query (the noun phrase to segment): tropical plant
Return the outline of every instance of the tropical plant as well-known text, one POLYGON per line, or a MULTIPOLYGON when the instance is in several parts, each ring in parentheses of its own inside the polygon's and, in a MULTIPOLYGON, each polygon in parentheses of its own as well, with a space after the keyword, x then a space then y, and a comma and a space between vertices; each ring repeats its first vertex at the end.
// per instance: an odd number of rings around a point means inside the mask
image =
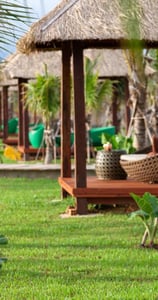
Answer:
POLYGON ((97 71, 95 71, 96 66, 98 61, 98 56, 96 59, 92 60, 87 57, 85 57, 85 77, 84 75, 85 81, 85 96, 86 112, 91 114, 93 110, 98 111, 101 107, 102 104, 105 99, 106 94, 107 95, 111 96, 112 94, 112 89, 113 89, 111 80, 106 80, 100 81, 99 79, 99 75, 97 71))
POLYGON ((145 226, 145 231, 142 238, 141 245, 142 246, 146 246, 147 237, 149 240, 149 247, 153 248, 155 246, 154 242, 158 226, 158 198, 154 195, 151 194, 147 192, 142 196, 140 196, 133 193, 130 193, 131 196, 135 201, 139 208, 139 210, 132 212, 130 215, 131 218, 135 217, 139 217, 142 221, 144 226, 145 226))
POLYGON ((5 145, 4 153, 3 153, 5 157, 15 161, 17 161, 21 160, 21 153, 15 148, 11 146, 5 145))
POLYGON ((129 154, 134 153, 136 149, 133 146, 133 139, 132 137, 128 137, 124 136, 120 133, 114 135, 104 134, 106 133, 102 134, 101 140, 103 145, 107 143, 110 143, 112 145, 112 149, 116 150, 124 149, 129 154))
MULTIPOLYGON (((32 16, 30 16, 31 9, 27 7, 27 12, 25 6, 21 5, 14 1, 10 1, 2 0, 0 2, 0 47, 1 53, 4 51, 10 52, 8 50, 8 46, 15 44, 15 40, 17 40, 22 32, 22 24, 27 24, 29 20, 32 20, 32 16)), ((7 239, 4 235, 0 235, 0 245, 5 244, 9 241, 7 239)), ((1 256, 1 253, 0 255, 0 268, 2 267, 3 263, 7 261, 7 258, 1 256)), ((0 154, 0 158, 1 160, 1 156, 0 154)))
POLYGON ((24 85, 26 89, 26 94, 25 92, 24 98, 25 104, 29 107, 30 111, 35 112, 41 116, 42 116, 42 120, 45 127, 44 135, 44 139, 46 146, 46 148, 45 163, 48 164, 52 162, 53 154, 53 131, 51 127, 51 125, 52 121, 59 109, 60 101, 60 78, 52 75, 49 75, 47 71, 47 67, 45 64, 45 75, 37 75, 36 80, 32 82, 31 81, 25 84, 24 85))
POLYGON ((24 5, 18 4, 18 1, 10 0, 12 1, 7 1, 1 0, 0 3, 0 47, 1 51, 9 52, 8 47, 9 46, 14 45, 16 40, 19 38, 24 31, 24 25, 29 25, 33 18, 32 11, 32 9, 24 5))
POLYGON ((141 5, 137 0, 132 1, 120 0, 120 7, 122 12, 120 17, 124 31, 126 32, 129 38, 130 42, 126 46, 122 45, 124 54, 128 69, 129 91, 129 95, 130 97, 129 102, 129 106, 131 110, 131 121, 133 126, 134 146, 139 150, 146 147, 148 143, 146 132, 146 125, 144 121, 144 115, 146 110, 147 82, 147 77, 145 71, 147 61, 146 60, 146 55, 144 55, 144 45, 141 39, 140 29, 140 25, 141 5))
MULTIPOLYGON (((3 236, 5 235, 0 235, 0 245, 4 245, 8 243, 8 241, 7 237, 3 236)), ((1 255, 3 254, 0 253, 0 269, 2 267, 3 263, 5 263, 7 260, 8 259, 2 256, 1 255)))

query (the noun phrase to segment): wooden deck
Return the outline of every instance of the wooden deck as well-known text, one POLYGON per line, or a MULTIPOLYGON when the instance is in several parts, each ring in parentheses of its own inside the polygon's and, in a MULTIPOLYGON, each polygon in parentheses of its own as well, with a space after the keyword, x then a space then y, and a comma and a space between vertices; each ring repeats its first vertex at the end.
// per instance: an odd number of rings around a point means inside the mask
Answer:
POLYGON ((16 146, 18 145, 18 138, 16 134, 12 134, 14 135, 8 137, 5 139, 3 139, 3 143, 7 145, 16 146))
POLYGON ((87 213, 88 205, 89 203, 100 204, 108 204, 115 205, 131 206, 136 207, 135 201, 131 198, 130 193, 132 192, 139 195, 143 195, 145 192, 149 192, 157 196, 158 196, 158 184, 152 184, 129 180, 99 180, 95 176, 87 178, 87 188, 75 188, 75 183, 74 178, 59 178, 59 182, 62 188, 70 195, 76 198, 77 210, 78 214, 83 214, 87 213))

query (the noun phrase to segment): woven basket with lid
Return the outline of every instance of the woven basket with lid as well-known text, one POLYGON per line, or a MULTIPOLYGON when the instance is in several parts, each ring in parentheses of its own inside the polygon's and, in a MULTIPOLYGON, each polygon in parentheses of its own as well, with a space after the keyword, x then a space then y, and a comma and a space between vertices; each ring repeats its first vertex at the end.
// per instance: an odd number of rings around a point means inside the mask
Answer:
POLYGON ((126 151, 124 150, 114 150, 110 151, 100 150, 102 151, 98 151, 96 157, 96 163, 95 165, 96 175, 98 178, 99 179, 105 180, 116 179, 126 179, 127 175, 123 168, 121 167, 120 162, 120 157, 122 154, 126 154, 126 151))

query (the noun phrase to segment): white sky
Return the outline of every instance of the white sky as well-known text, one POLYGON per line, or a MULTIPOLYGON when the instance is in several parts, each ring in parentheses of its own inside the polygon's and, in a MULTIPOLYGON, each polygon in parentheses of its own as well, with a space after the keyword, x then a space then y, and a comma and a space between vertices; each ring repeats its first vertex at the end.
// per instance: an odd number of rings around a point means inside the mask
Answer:
POLYGON ((61 0, 18 0, 16 1, 24 5, 26 4, 33 9, 33 11, 38 19, 39 18, 40 18, 45 14, 54 8, 61 0))

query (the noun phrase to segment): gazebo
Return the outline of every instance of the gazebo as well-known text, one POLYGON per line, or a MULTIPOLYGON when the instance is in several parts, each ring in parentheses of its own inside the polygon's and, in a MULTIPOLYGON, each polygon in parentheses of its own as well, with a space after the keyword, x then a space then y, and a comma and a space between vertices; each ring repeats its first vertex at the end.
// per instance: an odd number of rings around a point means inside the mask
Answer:
MULTIPOLYGON (((95 179, 91 179, 87 178, 86 169, 86 147, 85 114, 84 89, 83 53, 85 49, 92 48, 102 48, 114 49, 129 46, 129 37, 127 33, 123 28, 120 16, 122 14, 120 1, 116 0, 111 1, 109 0, 63 0, 59 5, 43 18, 34 24, 23 38, 19 40, 18 49, 26 53, 37 50, 62 50, 62 84, 61 107, 62 133, 62 162, 60 184, 63 190, 63 196, 70 194, 76 198, 77 210, 78 214, 83 214, 87 212, 88 203, 129 203, 132 201, 129 196, 129 192, 136 191, 141 194, 144 190, 148 189, 148 191, 158 191, 158 186, 151 187, 150 185, 141 185, 136 182, 134 186, 124 182, 100 182, 95 179), (70 144, 66 142, 70 139, 70 68, 71 55, 73 60, 74 105, 75 141, 75 177, 71 178, 70 144)), ((149 48, 158 47, 158 21, 157 17, 158 13, 158 0, 138 0, 137 4, 139 16, 140 36, 139 40, 143 43, 144 47, 149 48)))
POLYGON ((2 86, 2 99, 1 105, 3 113, 4 128, 3 135, 3 141, 5 144, 9 144, 13 143, 18 145, 19 150, 23 153, 26 160, 29 158, 29 153, 37 152, 37 149, 33 149, 30 145, 28 136, 29 128, 29 113, 23 101, 23 84, 28 82, 30 80, 34 80, 37 74, 44 75, 45 69, 45 65, 47 65, 48 74, 52 74, 57 76, 61 76, 61 52, 47 52, 43 52, 31 53, 29 56, 25 54, 19 53, 15 53, 9 56, 4 63, 4 67, 2 68, 1 81, 0 85, 2 86), (10 139, 8 135, 8 93, 9 89, 12 85, 16 86, 18 93, 18 124, 19 126, 18 139, 10 139))
MULTIPOLYGON (((1 135, 3 138, 3 142, 7 144, 18 144, 19 150, 23 153, 25 158, 28 159, 28 154, 31 153, 36 152, 36 149, 34 149, 29 145, 28 136, 28 125, 24 119, 25 113, 27 116, 28 112, 23 105, 23 100, 21 99, 23 91, 20 94, 20 89, 22 84, 30 80, 34 79, 37 74, 44 74, 44 64, 47 64, 48 73, 61 77, 61 52, 47 52, 43 52, 31 53, 28 57, 28 55, 16 52, 8 57, 5 62, 2 71, 2 81, 1 79, 2 93, 1 106, 4 108, 1 111, 1 118, 3 113, 4 127, 3 134, 1 131, 1 135), (19 130, 18 137, 8 137, 8 93, 12 85, 17 89, 19 97, 18 101, 19 117, 19 130)), ((125 83, 126 89, 126 96, 124 101, 128 101, 128 89, 127 72, 128 74, 127 66, 124 60, 123 55, 121 50, 116 50, 100 49, 102 50, 97 49, 93 50, 89 49, 84 52, 84 55, 92 60, 98 58, 97 62, 96 71, 98 72, 100 80, 107 78, 114 80, 119 80, 123 79, 125 83)), ((117 99, 117 95, 116 91, 113 95, 112 104, 112 115, 113 125, 117 128, 118 123, 117 118, 117 107, 116 103, 117 99)), ((126 107, 126 123, 128 128, 129 114, 128 107, 126 107)))

